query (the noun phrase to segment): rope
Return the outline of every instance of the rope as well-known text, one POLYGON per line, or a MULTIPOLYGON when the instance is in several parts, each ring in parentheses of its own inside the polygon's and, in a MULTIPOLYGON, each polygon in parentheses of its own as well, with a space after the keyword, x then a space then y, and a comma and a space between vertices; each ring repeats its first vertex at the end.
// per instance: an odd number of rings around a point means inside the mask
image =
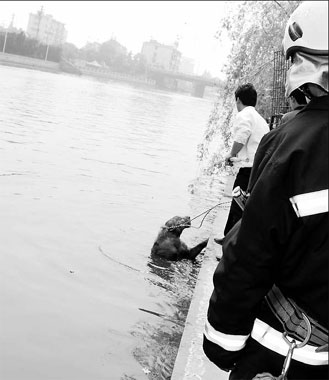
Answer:
POLYGON ((211 211, 216 207, 220 205, 231 203, 231 201, 227 201, 225 202, 221 202, 212 207, 204 212, 198 215, 191 219, 191 221, 198 218, 199 217, 204 214, 206 215, 202 218, 200 225, 199 226, 199 227, 192 226, 190 227, 198 229, 201 228, 202 225, 206 217, 209 213, 211 211))
POLYGON ((205 214, 205 215, 201 221, 200 225, 197 227, 189 225, 183 224, 175 225, 177 226, 165 227, 169 230, 174 230, 175 228, 184 227, 196 228, 197 229, 201 228, 202 225, 206 217, 209 213, 212 210, 216 207, 220 205, 231 203, 231 201, 227 201, 225 202, 221 202, 203 212, 189 220, 192 221, 196 219, 202 215, 205 214))

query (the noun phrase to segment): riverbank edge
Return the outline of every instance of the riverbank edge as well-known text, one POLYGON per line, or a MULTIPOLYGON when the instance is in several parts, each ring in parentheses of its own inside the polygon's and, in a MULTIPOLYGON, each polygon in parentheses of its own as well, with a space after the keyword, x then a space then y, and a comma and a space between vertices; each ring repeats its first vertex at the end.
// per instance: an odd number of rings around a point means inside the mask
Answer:
MULTIPOLYGON (((152 89, 157 88, 155 80, 133 75, 125 74, 121 74, 117 72, 98 72, 90 68, 88 69, 76 66, 65 60, 62 60, 58 63, 35 58, 7 53, 0 52, 0 66, 14 67, 53 73, 56 74, 69 74, 77 76, 96 78, 108 81, 116 81, 126 83, 131 83, 137 85, 141 85, 152 89)), ((189 95, 189 91, 183 90, 177 91, 173 91, 169 89, 162 88, 163 91, 177 93, 185 95, 189 95)))
POLYGON ((59 63, 52 62, 29 57, 0 52, 0 65, 4 65, 6 66, 24 68, 43 71, 55 73, 59 73, 61 72, 59 63))
MULTIPOLYGON (((199 274, 197 280, 186 321, 185 326, 178 350, 171 378, 171 380, 227 380, 229 375, 227 372, 221 370, 212 363, 205 355, 202 348, 203 334, 209 300, 213 289, 213 275, 218 263, 216 256, 221 257, 222 253, 221 246, 214 242, 214 237, 222 237, 228 213, 228 208, 219 208, 213 224, 212 229, 199 274)), ((222 201, 229 201, 230 197, 224 197, 222 201)))
POLYGON ((155 82, 131 75, 118 73, 109 71, 105 72, 98 71, 91 68, 89 69, 81 67, 75 66, 66 60, 62 60, 58 63, 30 57, 0 52, 0 65, 36 70, 61 74, 70 74, 78 76, 90 77, 116 81, 133 83, 145 85, 149 87, 155 87, 155 82))

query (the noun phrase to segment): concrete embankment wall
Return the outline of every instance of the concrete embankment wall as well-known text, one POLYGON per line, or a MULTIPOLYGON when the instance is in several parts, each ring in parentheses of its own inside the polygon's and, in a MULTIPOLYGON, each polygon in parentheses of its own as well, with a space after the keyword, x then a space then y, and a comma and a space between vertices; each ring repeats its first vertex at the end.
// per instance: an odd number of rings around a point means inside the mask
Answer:
MULTIPOLYGON (((204 327, 207 313, 209 300, 213 289, 213 275, 218 263, 216 256, 221 257, 222 252, 221 246, 214 242, 213 237, 222 237, 228 213, 228 207, 223 208, 219 208, 213 226, 209 241, 198 277, 192 301, 189 310, 183 334, 179 348, 172 375, 171 380, 228 380, 228 373, 221 370, 212 363, 205 355, 202 348, 204 327)), ((223 197, 223 202, 230 201, 231 197, 223 197)))
POLYGON ((34 69, 50 72, 59 72, 60 70, 59 63, 48 61, 17 55, 5 53, 0 52, 0 64, 9 66, 29 68, 34 69))

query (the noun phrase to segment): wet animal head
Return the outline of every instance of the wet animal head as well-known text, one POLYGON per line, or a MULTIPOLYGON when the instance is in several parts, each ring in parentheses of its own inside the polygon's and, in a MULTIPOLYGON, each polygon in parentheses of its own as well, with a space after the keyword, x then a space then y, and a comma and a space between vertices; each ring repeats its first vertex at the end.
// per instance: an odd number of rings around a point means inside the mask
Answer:
POLYGON ((179 236, 185 228, 189 228, 191 225, 191 221, 189 216, 182 217, 178 216, 174 216, 174 217, 170 219, 165 223, 165 227, 167 230, 172 232, 179 236))

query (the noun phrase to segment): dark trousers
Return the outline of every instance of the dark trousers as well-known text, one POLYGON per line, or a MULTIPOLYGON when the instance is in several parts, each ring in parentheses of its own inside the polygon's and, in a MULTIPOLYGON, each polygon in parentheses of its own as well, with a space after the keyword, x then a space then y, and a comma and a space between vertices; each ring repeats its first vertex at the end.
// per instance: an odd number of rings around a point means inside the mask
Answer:
MULTIPOLYGON (((233 226, 241 219, 242 215, 242 211, 239 205, 233 200, 232 200, 227 221, 224 230, 224 235, 226 235, 233 226)), ((245 168, 240 168, 238 173, 237 174, 233 187, 240 186, 241 189, 245 191, 247 190, 248 185, 251 172, 251 168, 247 167, 245 168)))
MULTIPOLYGON (((282 370, 285 357, 274 352, 266 348, 251 338, 250 338, 240 356, 235 367, 229 375, 229 380, 251 380, 258 374, 267 372, 272 374, 274 376, 279 376, 282 370)), ((324 380, 328 379, 328 365, 315 366, 309 365, 293 360, 292 361, 288 373, 288 380, 324 380)))

